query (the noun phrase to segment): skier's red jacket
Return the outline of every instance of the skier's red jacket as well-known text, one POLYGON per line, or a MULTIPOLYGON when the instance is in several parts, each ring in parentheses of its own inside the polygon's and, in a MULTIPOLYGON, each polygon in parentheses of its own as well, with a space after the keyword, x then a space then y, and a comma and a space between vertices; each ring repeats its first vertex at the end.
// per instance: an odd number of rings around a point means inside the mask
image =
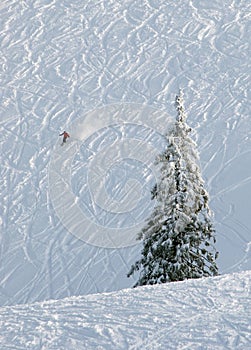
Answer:
POLYGON ((64 137, 64 139, 66 139, 71 136, 65 131, 61 134, 59 135, 64 137))

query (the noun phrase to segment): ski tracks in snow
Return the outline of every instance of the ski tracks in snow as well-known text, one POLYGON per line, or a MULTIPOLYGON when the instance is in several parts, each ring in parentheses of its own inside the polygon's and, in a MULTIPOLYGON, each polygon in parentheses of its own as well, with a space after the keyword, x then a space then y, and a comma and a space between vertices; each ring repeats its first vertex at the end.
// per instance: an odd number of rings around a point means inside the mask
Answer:
POLYGON ((161 110, 165 110, 175 118, 174 98, 179 88, 184 88, 189 123, 195 128, 203 172, 215 214, 221 270, 230 272, 250 268, 250 177, 249 162, 251 150, 250 141, 249 100, 250 82, 249 21, 250 5, 248 0, 232 0, 211 2, 191 0, 186 4, 180 0, 175 3, 157 0, 97 1, 40 0, 30 1, 7 0, 0 4, 1 87, 0 120, 1 173, 0 216, 1 233, 0 240, 0 304, 14 304, 88 293, 116 290, 134 284, 125 277, 131 265, 140 254, 140 246, 124 249, 102 249, 86 245, 66 231, 57 217, 52 206, 48 189, 48 168, 52 151, 58 145, 58 133, 89 111, 113 103, 143 103, 161 110))
POLYGON ((52 349, 105 349, 109 350, 128 349, 133 350, 177 349, 214 349, 221 350, 225 349, 246 350, 251 342, 250 323, 250 272, 243 273, 199 280, 192 280, 184 282, 125 290, 118 292, 53 301, 2 308, 0 314, 0 340, 5 349, 35 349, 39 350, 52 349))

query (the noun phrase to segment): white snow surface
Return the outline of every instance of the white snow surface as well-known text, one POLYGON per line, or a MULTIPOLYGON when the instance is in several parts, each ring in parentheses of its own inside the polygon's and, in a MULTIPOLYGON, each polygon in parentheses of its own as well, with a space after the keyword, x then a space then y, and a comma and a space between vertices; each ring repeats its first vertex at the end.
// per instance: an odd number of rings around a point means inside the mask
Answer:
POLYGON ((32 304, 7 307, 0 309, 0 337, 1 349, 64 350, 100 349, 114 350, 126 349, 153 350, 168 350, 187 349, 191 350, 250 349, 251 339, 251 324, 250 293, 251 271, 217 277, 159 285, 126 289, 116 292, 66 298, 61 300, 43 302, 32 304))
MULTIPOLYGON (((251 189, 250 56, 250 0, 192 0, 188 1, 146 0, 2 0, 0 6, 0 187, 0 306, 22 304, 94 293, 115 291, 132 286, 136 280, 126 278, 126 274, 140 254, 141 244, 120 248, 104 248, 85 243, 67 230, 52 204, 49 188, 48 169, 53 155, 61 150, 58 134, 65 129, 71 132, 69 143, 81 144, 71 164, 65 159, 62 166, 70 168, 71 184, 79 207, 87 202, 86 210, 92 205, 93 197, 86 192, 86 169, 89 165, 88 161, 98 156, 101 147, 116 144, 117 155, 123 155, 120 141, 138 132, 137 128, 114 127, 99 131, 99 123, 90 119, 90 110, 98 117, 103 107, 124 104, 129 106, 135 104, 157 109, 156 117, 165 110, 174 121, 176 114, 174 101, 180 87, 184 89, 187 121, 194 130, 193 138, 197 142, 205 185, 211 197, 210 205, 215 215, 217 245, 220 255, 218 262, 221 273, 233 273, 251 269, 250 236, 251 189), (82 142, 86 132, 92 137, 82 142), (82 120, 82 128, 73 129, 82 120)), ((216 344, 247 344, 247 317, 242 310, 242 290, 249 273, 234 276, 232 281, 225 278, 207 281, 193 282, 120 293, 55 302, 2 310, 2 317, 12 318, 10 329, 7 323, 1 336, 7 343, 12 336, 18 341, 44 348, 45 342, 67 342, 66 330, 71 335, 68 349, 82 341, 81 329, 87 334, 89 343, 97 344, 100 336, 105 348, 115 348, 114 341, 122 348, 126 348, 125 337, 133 347, 133 341, 139 347, 145 333, 147 344, 159 333, 160 349, 168 338, 174 348, 178 339, 174 319, 185 331, 188 342, 190 330, 200 346, 200 336, 210 330, 216 344), (191 311, 192 324, 197 325, 190 329, 188 313, 183 313, 183 308, 191 311), (232 287, 221 295, 221 286, 226 283, 232 287), (156 298, 156 305, 151 312, 151 298, 156 298), (201 317, 196 314, 197 303, 200 303, 201 317), (185 285, 189 293, 178 294, 185 285), (21 333, 20 339, 13 336, 18 329, 21 333), (139 297, 139 314, 134 308, 139 297), (230 339, 225 336, 224 327, 229 330, 230 339), (220 301, 211 297, 219 292, 220 301), (132 326, 124 337, 129 321, 132 326), (240 308, 242 317, 234 317, 240 308), (201 298, 193 300, 198 290, 201 298), (116 301, 120 309, 116 317, 116 301), (160 317, 158 313, 159 308, 165 313, 160 317), (113 306, 113 315, 109 311, 109 305, 113 306), (48 339, 42 339, 43 333, 48 335, 48 339), (161 327, 163 317, 166 328, 161 327), (111 328, 103 325, 107 320, 111 328), (226 313, 220 311, 221 303, 226 313), (148 312, 140 313, 147 306, 148 312), (25 314, 29 307, 30 316, 25 314), (41 333, 40 339, 34 333, 41 333), (124 297, 126 301, 122 312, 124 297), (85 332, 83 322, 87 324, 85 332)), ((144 168, 134 175, 135 166, 123 154, 124 165, 109 169, 105 186, 106 191, 118 201, 124 198, 130 184, 137 186, 143 176, 146 185, 136 195, 148 193, 153 179, 144 168)), ((142 219, 140 210, 133 216, 122 216, 116 223, 111 216, 95 215, 99 219, 121 227, 138 218, 142 219)), ((159 150, 163 146, 154 133, 150 133, 149 139, 159 150)), ((51 345, 50 349, 63 349, 65 345, 51 345)), ((105 157, 100 156, 101 168, 106 162, 105 157)), ((102 185, 96 182, 98 195, 102 185)))

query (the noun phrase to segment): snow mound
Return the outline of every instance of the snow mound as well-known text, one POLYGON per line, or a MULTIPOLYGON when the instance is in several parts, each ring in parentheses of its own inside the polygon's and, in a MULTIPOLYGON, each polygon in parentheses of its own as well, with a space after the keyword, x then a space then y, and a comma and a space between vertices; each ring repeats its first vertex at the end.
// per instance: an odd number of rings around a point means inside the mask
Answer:
POLYGON ((61 300, 1 308, 0 313, 0 337, 1 349, 71 350, 102 349, 112 350, 127 349, 153 350, 200 349, 217 350, 224 349, 247 350, 251 343, 251 324, 250 293, 251 271, 198 280, 190 280, 162 285, 149 286, 109 293, 67 298, 61 300))

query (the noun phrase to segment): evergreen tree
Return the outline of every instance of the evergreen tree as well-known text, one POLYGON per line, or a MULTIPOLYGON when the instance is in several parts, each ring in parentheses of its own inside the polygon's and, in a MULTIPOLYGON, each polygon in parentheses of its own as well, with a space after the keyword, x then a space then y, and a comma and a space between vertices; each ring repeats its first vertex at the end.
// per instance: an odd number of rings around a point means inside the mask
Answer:
POLYGON ((140 271, 139 279, 135 286, 168 282, 200 277, 217 275, 218 269, 215 261, 218 254, 214 249, 215 233, 212 223, 208 203, 208 195, 204 187, 198 163, 198 155, 196 151, 196 145, 189 136, 191 130, 186 123, 186 116, 183 104, 183 96, 182 92, 176 97, 177 119, 172 131, 167 138, 167 146, 164 152, 156 158, 156 163, 160 168, 160 178, 152 191, 152 198, 156 200, 156 205, 146 225, 140 233, 138 239, 143 241, 142 257, 129 270, 128 277, 136 271, 140 271))

